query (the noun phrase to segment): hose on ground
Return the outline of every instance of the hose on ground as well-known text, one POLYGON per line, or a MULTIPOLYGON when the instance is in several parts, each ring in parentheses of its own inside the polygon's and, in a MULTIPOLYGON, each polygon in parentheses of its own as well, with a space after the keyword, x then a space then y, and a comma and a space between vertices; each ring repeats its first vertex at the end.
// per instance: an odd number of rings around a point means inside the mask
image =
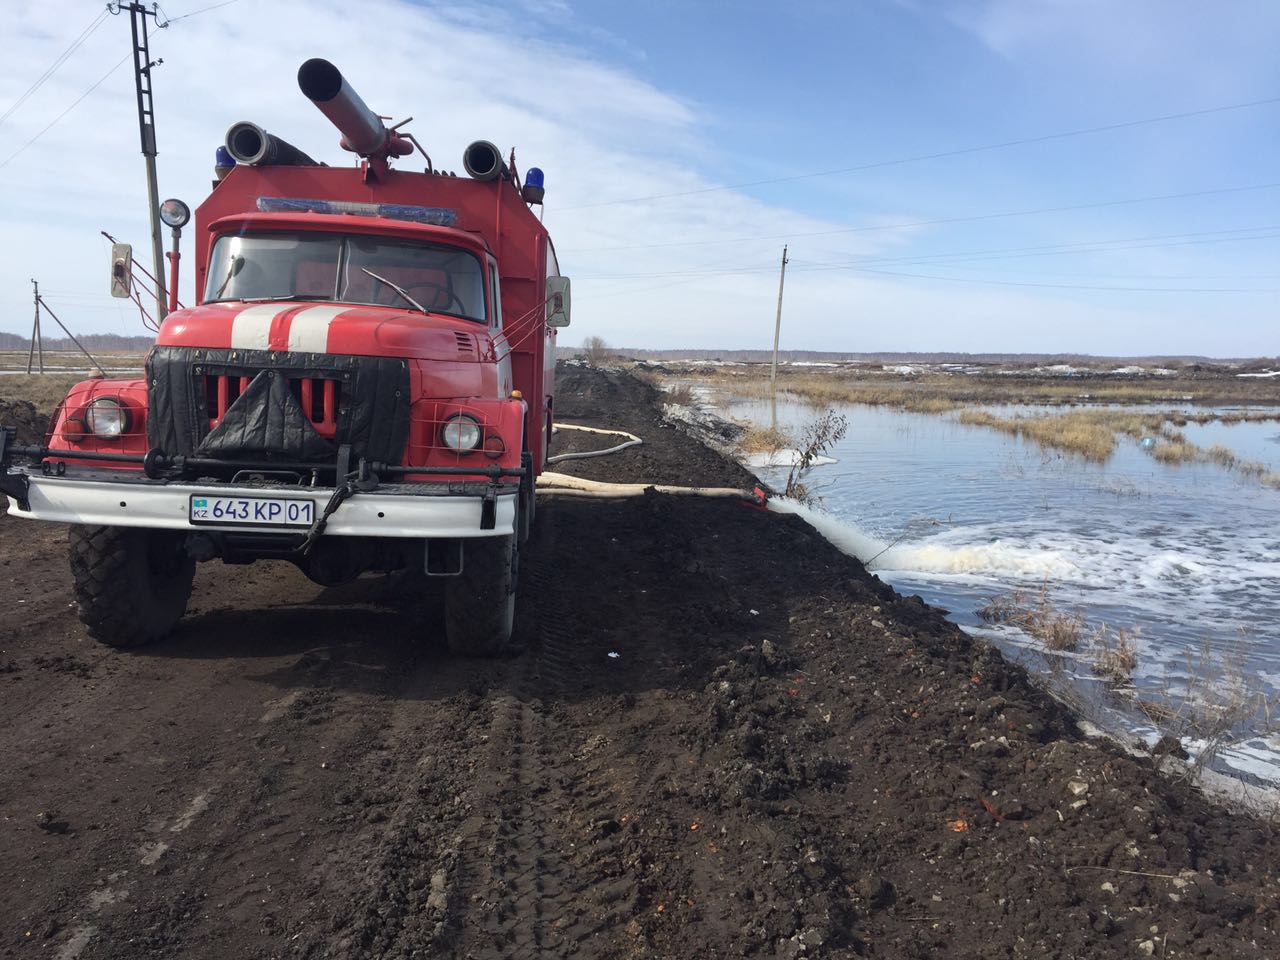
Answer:
MULTIPOLYGON (((538 495, 586 498, 617 499, 642 496, 648 491, 674 495, 757 500, 757 493, 722 487, 692 487, 639 483, 615 483, 591 480, 555 472, 543 472, 537 479, 536 487, 538 495)), ((555 428, 628 438, 625 442, 602 450, 566 453, 547 458, 549 464, 571 459, 582 459, 610 455, 632 446, 643 444, 642 439, 625 431, 566 424, 558 424, 555 428)))
POLYGON ((642 444, 641 438, 625 431, 596 428, 578 425, 564 424, 556 424, 555 430, 566 430, 624 437, 628 438, 625 442, 606 449, 563 453, 547 458, 548 464, 574 459, 585 459, 610 455, 630 447, 642 444))
POLYGON ((554 472, 544 472, 537 480, 537 493, 542 494, 603 498, 621 498, 642 496, 647 490, 665 494, 742 499, 754 499, 754 494, 734 488, 716 487, 692 487, 639 483, 614 483, 590 480, 554 472))

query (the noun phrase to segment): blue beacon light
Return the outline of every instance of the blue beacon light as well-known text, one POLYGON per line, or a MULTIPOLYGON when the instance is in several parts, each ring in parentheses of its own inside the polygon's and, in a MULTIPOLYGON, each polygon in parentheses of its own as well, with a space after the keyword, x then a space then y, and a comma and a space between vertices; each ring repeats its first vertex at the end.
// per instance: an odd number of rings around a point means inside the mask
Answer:
POLYGON ((524 184, 521 197, 528 203, 541 204, 545 193, 544 184, 544 173, 542 169, 535 167, 530 167, 525 174, 524 184))
POLYGON ((220 182, 237 164, 237 162, 225 146, 218 146, 215 152, 215 163, 214 167, 215 175, 220 182))

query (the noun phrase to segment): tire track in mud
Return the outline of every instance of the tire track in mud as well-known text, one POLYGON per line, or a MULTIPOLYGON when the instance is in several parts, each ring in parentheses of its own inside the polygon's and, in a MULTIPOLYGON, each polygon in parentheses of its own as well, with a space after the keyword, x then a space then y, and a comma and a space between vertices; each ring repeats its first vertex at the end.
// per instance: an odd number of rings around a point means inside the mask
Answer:
POLYGON ((599 909, 616 897, 610 885, 600 885, 600 865, 617 859, 617 799, 607 783, 584 777, 579 755, 574 754, 577 732, 564 726, 559 701, 571 693, 580 696, 585 673, 567 595, 568 585, 549 561, 559 546, 558 527, 566 518, 545 507, 535 549, 544 557, 522 584, 526 597, 536 597, 537 642, 530 663, 518 665, 513 689, 494 698, 484 769, 500 773, 495 781, 478 788, 473 806, 477 811, 460 843, 457 910, 453 917, 455 954, 481 960, 498 957, 572 954, 612 925, 614 911, 599 909), (595 863, 596 871, 582 869, 587 856, 595 863))

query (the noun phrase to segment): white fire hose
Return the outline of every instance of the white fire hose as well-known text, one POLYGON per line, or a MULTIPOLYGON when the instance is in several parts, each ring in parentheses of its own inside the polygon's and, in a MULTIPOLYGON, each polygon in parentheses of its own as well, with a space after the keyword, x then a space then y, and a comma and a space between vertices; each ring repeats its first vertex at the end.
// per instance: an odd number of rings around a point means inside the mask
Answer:
POLYGON ((554 431, 565 430, 625 437, 626 441, 615 446, 600 450, 573 452, 569 452, 548 457, 546 462, 550 464, 572 459, 584 459, 609 455, 630 447, 644 443, 640 438, 626 431, 603 429, 577 425, 563 424, 556 424, 554 431))
MULTIPOLYGON (((639 483, 614 483, 590 480, 556 472, 544 472, 537 478, 537 493, 543 495, 589 498, 612 499, 642 496, 649 490, 665 494, 754 500, 758 499, 754 492, 722 487, 692 487, 639 483)), ((555 430, 571 430, 626 438, 624 442, 602 450, 565 453, 547 459, 548 464, 574 459, 581 459, 609 455, 644 442, 638 437, 625 431, 613 430, 566 424, 557 424, 555 430)))

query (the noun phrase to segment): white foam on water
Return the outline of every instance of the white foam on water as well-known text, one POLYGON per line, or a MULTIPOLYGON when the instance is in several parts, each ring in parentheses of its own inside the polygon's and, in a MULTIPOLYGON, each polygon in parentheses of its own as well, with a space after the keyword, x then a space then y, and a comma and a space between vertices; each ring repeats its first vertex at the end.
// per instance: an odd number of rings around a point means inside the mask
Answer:
MULTIPOLYGON (((782 449, 774 451, 769 451, 752 454, 745 458, 747 465, 755 468, 778 467, 792 467, 799 463, 804 454, 800 451, 795 449, 782 449)), ((819 455, 812 458, 810 465, 814 467, 839 463, 836 459, 827 456, 819 455)))
POLYGON ((889 547, 874 563, 875 569, 882 571, 1014 577, 1020 579, 1080 579, 1081 571, 1075 560, 1062 551, 997 542, 984 544, 954 544, 927 541, 920 543, 889 547))
MULTIPOLYGON (((1280 784, 1280 738, 1271 737, 1253 737, 1219 747, 1215 760, 1231 769, 1270 784, 1280 784)), ((1194 761, 1208 746, 1207 741, 1187 738, 1181 742, 1194 761)))

